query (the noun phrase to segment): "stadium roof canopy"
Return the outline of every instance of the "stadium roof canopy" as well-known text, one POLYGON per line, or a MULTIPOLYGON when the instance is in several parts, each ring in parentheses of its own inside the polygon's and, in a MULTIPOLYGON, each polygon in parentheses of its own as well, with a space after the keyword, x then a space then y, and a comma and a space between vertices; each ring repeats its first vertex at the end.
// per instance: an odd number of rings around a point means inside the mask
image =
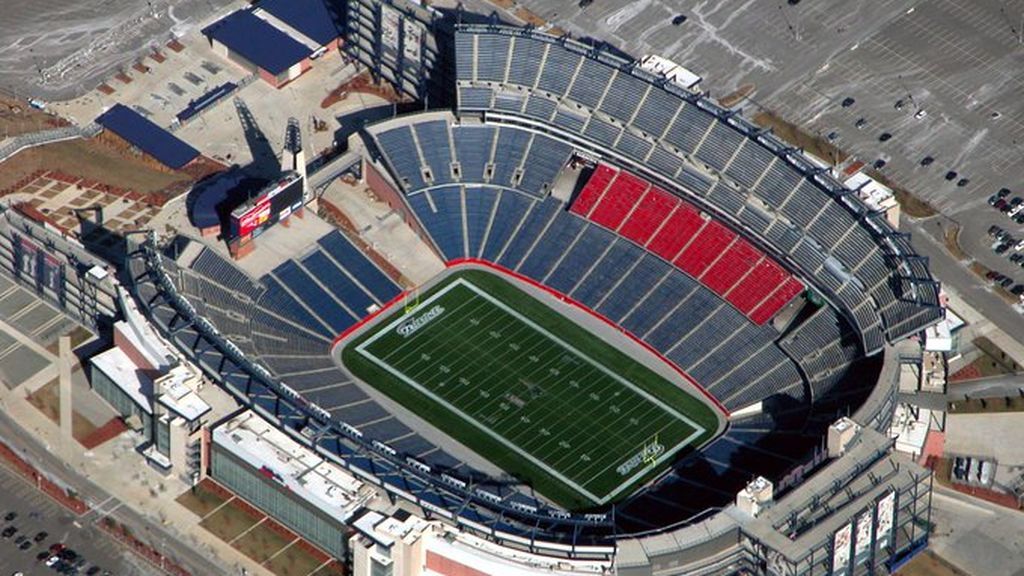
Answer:
POLYGON ((310 55, 312 51, 304 45, 255 15, 249 10, 239 10, 203 29, 202 33, 209 38, 217 41, 258 67, 276 76, 310 55))
POLYGON ((321 45, 326 45, 341 36, 340 25, 335 22, 335 16, 327 9, 326 0, 266 0, 259 4, 260 8, 305 36, 321 45))
POLYGON ((174 169, 181 168, 199 155, 199 151, 130 108, 121 104, 116 104, 98 117, 95 121, 106 129, 111 131, 168 167, 174 169))
POLYGON ((227 172, 219 174, 199 183, 191 190, 187 199, 187 211, 191 223, 198 228, 207 228, 226 224, 232 210, 247 199, 253 193, 259 190, 266 184, 265 180, 247 177, 239 168, 233 168, 227 172))

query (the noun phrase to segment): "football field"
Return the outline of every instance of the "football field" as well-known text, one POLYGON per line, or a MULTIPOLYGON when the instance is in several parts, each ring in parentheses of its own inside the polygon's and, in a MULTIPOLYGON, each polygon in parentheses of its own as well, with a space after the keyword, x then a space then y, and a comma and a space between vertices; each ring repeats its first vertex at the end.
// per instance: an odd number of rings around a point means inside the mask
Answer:
POLYGON ((540 493, 568 508, 586 508, 623 498, 643 481, 663 470, 682 451, 698 447, 714 433, 718 420, 705 404, 512 285, 487 272, 470 270, 457 273, 350 343, 342 354, 346 365, 364 381, 386 393, 507 472, 532 485, 540 493))

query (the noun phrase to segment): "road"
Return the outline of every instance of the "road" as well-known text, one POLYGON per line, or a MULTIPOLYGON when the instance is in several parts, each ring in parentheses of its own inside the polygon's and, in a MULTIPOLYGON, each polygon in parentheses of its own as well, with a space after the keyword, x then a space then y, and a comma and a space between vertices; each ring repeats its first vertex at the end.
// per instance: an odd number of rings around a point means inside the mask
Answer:
MULTIPOLYGON (((13 447, 27 460, 50 476, 76 488, 80 497, 93 504, 101 504, 101 512, 94 510, 77 521, 85 527, 99 520, 102 514, 109 513, 110 517, 128 527, 136 536, 144 541, 160 543, 161 551, 195 576, 208 576, 225 575, 233 573, 207 559, 200 551, 194 549, 190 544, 183 542, 155 519, 148 519, 127 506, 121 505, 120 501, 104 489, 83 478, 64 464, 58 457, 50 453, 45 447, 10 420, 6 414, 0 411, 0 438, 13 447)), ((99 529, 93 526, 81 531, 98 533, 99 529)), ((151 566, 140 574, 152 574, 156 572, 151 566)), ((0 552, 0 558, 6 557, 0 552)))
POLYGON ((934 275, 947 286, 951 287, 981 315, 988 319, 1018 342, 1024 342, 1024 324, 1020 315, 1013 311, 1009 304, 995 293, 976 275, 963 264, 952 257, 941 243, 925 230, 925 226, 935 226, 935 220, 913 221, 905 219, 901 226, 901 231, 912 233, 912 244, 919 253, 929 258, 930 267, 934 275))

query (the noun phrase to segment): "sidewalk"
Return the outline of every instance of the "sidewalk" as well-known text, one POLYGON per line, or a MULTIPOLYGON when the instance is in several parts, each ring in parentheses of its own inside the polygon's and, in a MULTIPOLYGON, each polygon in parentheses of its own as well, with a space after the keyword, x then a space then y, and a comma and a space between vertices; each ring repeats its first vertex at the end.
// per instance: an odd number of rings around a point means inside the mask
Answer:
MULTIPOLYGON (((143 457, 135 451, 136 437, 130 433, 124 434, 92 450, 86 450, 74 440, 65 440, 57 424, 47 418, 26 400, 27 391, 23 385, 10 390, 0 386, 0 410, 27 434, 40 443, 43 449, 62 461, 66 469, 111 493, 117 504, 102 499, 105 509, 120 522, 125 522, 120 516, 128 510, 160 529, 156 531, 146 527, 135 535, 159 549, 166 538, 157 533, 162 530, 189 549, 219 566, 223 574, 236 573, 243 566, 250 575, 271 576, 271 572, 256 564, 237 550, 217 539, 199 526, 197 517, 173 500, 189 486, 174 476, 164 477, 145 464, 143 457)), ((26 460, 44 472, 57 473, 63 472, 34 458, 25 450, 26 460)), ((90 502, 94 509, 82 518, 95 523, 109 513, 95 510, 98 500, 90 502)), ((88 500, 92 500, 88 491, 70 478, 68 482, 88 500)), ((55 359, 47 372, 56 372, 57 364, 65 359, 55 359)), ((175 552, 168 550, 166 555, 173 557, 175 552)), ((207 576, 196 572, 193 576, 207 576)))

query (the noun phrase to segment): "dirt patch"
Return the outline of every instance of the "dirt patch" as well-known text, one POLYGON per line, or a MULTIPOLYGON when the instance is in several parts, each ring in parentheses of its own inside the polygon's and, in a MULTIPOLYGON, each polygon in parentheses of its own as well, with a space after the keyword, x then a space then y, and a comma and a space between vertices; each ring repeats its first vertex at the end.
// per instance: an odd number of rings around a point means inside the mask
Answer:
POLYGON ((969 576, 967 573, 957 568, 953 565, 930 550, 925 550, 897 572, 898 576, 969 576))
POLYGON ((961 247, 959 243, 959 234, 962 228, 956 223, 943 226, 943 243, 947 251, 956 259, 962 261, 968 260, 970 257, 961 247))
POLYGON ((346 576, 344 567, 339 561, 332 561, 331 563, 324 566, 315 572, 314 576, 346 576))
POLYGON ((296 543, 288 547, 271 560, 265 563, 265 567, 278 576, 306 576, 312 572, 324 562, 321 559, 309 553, 296 543))
POLYGON ((106 95, 113 95, 116 91, 114 88, 105 83, 98 85, 97 90, 106 95))
POLYGON ((905 189, 895 184, 884 175, 876 170, 871 169, 864 171, 871 177, 893 190, 894 197, 902 209, 902 213, 914 218, 926 218, 934 216, 940 213, 936 209, 927 202, 918 198, 905 189))
POLYGON ((848 158, 847 154, 820 136, 812 135, 770 112, 763 111, 756 114, 753 118, 754 123, 764 128, 770 128, 781 139, 831 164, 840 164, 848 158))
POLYGON ((233 543, 232 546, 258 563, 262 564, 272 557, 279 551, 292 542, 294 538, 288 539, 265 523, 256 526, 233 543))
POLYGON ((184 492, 176 498, 177 502, 201 518, 204 518, 232 497, 224 493, 207 480, 204 480, 188 491, 184 492))
POLYGON ((191 180, 188 174, 177 172, 165 172, 149 167, 139 158, 128 157, 94 141, 81 139, 55 143, 24 150, 4 162, 0 171, 0 194, 13 193, 12 186, 25 177, 40 170, 55 171, 106 186, 135 192, 146 195, 159 193, 174 185, 184 185, 191 180))
POLYGON ((718 101, 721 106, 728 108, 732 108, 750 96, 755 91, 756 87, 753 83, 743 85, 733 92, 719 99, 718 101))
POLYGON ((238 500, 234 500, 199 522, 201 526, 225 542, 229 542, 243 533, 254 525, 260 520, 260 516, 253 514, 249 509, 234 505, 238 500))
POLYGON ((59 422, 60 407, 59 388, 59 380, 55 378, 26 397, 27 401, 49 419, 55 423, 59 422))
POLYGON ((185 46, 180 42, 176 39, 174 39, 165 44, 168 48, 176 52, 180 52, 184 50, 185 46))
POLYGON ((536 27, 542 27, 547 24, 547 21, 525 7, 518 7, 514 13, 517 18, 529 25, 536 27))
POLYGON ((0 141, 5 138, 67 125, 67 121, 59 117, 51 115, 31 107, 27 102, 4 96, 0 96, 0 141))
POLYGON ((368 71, 364 72, 344 82, 334 89, 321 101, 320 108, 326 109, 346 99, 352 93, 363 93, 373 95, 392 103, 398 103, 406 100, 396 92, 393 86, 386 82, 375 82, 368 71))

